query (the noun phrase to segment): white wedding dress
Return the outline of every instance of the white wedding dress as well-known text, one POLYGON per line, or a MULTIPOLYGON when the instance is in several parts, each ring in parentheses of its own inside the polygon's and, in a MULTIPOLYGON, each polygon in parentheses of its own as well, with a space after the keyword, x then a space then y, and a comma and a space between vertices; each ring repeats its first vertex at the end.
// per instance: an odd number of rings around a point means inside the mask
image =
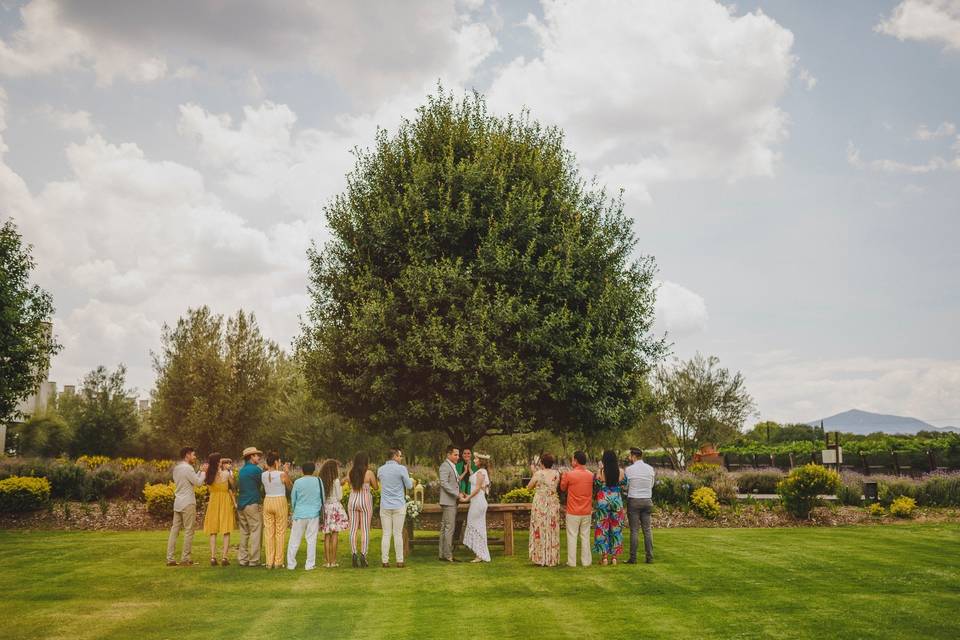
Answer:
POLYGON ((487 511, 487 503, 486 494, 489 489, 489 479, 485 469, 480 469, 470 476, 470 492, 473 493, 479 485, 482 489, 470 500, 465 531, 463 538, 463 544, 468 548, 479 558, 485 562, 490 562, 491 559, 487 543, 486 515, 487 511))

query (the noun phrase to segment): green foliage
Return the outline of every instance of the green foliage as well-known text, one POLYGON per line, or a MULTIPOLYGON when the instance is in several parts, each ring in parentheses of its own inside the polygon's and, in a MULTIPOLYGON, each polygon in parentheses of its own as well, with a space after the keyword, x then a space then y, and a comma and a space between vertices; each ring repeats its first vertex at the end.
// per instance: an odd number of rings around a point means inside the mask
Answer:
POLYGON ((644 374, 663 352, 664 343, 652 337, 655 265, 651 257, 632 262, 635 238, 622 202, 584 184, 558 130, 543 128, 527 116, 500 118, 488 114, 483 98, 477 95, 458 102, 441 90, 392 136, 381 130, 373 151, 360 151, 346 188, 325 211, 333 238, 321 249, 310 250, 312 304, 298 346, 312 388, 328 407, 379 434, 440 430, 459 446, 473 446, 483 435, 523 433, 539 429, 595 433, 632 426, 640 409, 637 400, 644 374))
POLYGON ((70 448, 72 455, 89 454, 114 455, 120 451, 123 445, 139 428, 139 419, 134 401, 129 398, 130 393, 126 388, 126 368, 121 364, 115 372, 109 372, 101 365, 85 376, 81 391, 58 402, 58 410, 72 427, 74 434, 70 448))
POLYGON ((917 504, 913 498, 902 496, 893 500, 889 508, 890 514, 898 518, 913 518, 916 512, 917 504))
POLYGON ((18 418, 17 406, 20 400, 34 392, 45 379, 49 368, 50 357, 61 349, 51 332, 50 322, 54 311, 51 295, 28 281, 36 264, 31 254, 32 247, 24 244, 12 219, 7 219, 0 227, 0 424, 18 418))
POLYGON ((878 498, 880 503, 888 508, 897 497, 904 496, 916 498, 918 491, 918 484, 912 480, 904 478, 887 478, 882 478, 878 480, 878 498))
POLYGON ((753 494, 772 494, 777 493, 777 484, 783 479, 784 475, 780 470, 767 470, 763 471, 742 472, 737 474, 736 479, 737 485, 740 493, 753 494))
POLYGON ((68 451, 73 437, 73 433, 71 427, 60 415, 50 412, 36 414, 25 422, 17 425, 11 431, 10 436, 18 455, 29 456, 56 457, 68 451))
POLYGON ((841 477, 841 483, 836 493, 839 504, 850 506, 860 506, 863 502, 863 483, 859 476, 855 476, 850 474, 843 474, 841 477))
POLYGON ((534 496, 534 490, 523 487, 518 487, 503 494, 500 499, 500 503, 531 503, 534 496))
POLYGON ((700 487, 691 493, 691 504, 694 510, 703 517, 710 519, 714 519, 720 515, 720 504, 718 500, 717 495, 713 489, 709 487, 700 487))
POLYGON ((837 472, 815 464, 808 464, 795 469, 784 479, 780 481, 777 488, 786 509, 799 519, 808 517, 812 509, 818 502, 818 495, 831 495, 837 492, 841 484, 840 477, 837 472))
POLYGON ((672 366, 658 366, 653 379, 653 392, 656 412, 644 422, 646 433, 669 453, 675 466, 693 458, 693 454, 705 443, 721 444, 731 441, 737 437, 744 422, 754 411, 754 402, 746 390, 743 377, 739 372, 734 374, 720 366, 717 357, 705 357, 698 353, 687 362, 676 361, 672 366))
POLYGON ((951 506, 960 506, 960 474, 946 475, 935 474, 929 477, 923 481, 916 496, 919 504, 926 506, 936 506, 940 507, 951 506))
POLYGON ((884 517, 887 513, 885 508, 879 503, 871 503, 867 508, 869 515, 879 518, 884 517))
POLYGON ((689 506, 691 493, 702 485, 701 481, 691 473, 680 473, 678 474, 658 474, 653 488, 653 501, 658 504, 664 505, 689 506))
POLYGON ((37 510, 46 507, 50 499, 51 489, 49 481, 45 478, 27 477, 11 477, 0 481, 0 512, 20 512, 37 510))
POLYGON ((262 337, 254 316, 241 310, 227 321, 204 306, 197 309, 188 309, 186 317, 179 319, 175 327, 163 326, 161 351, 153 355, 157 381, 150 418, 170 436, 182 443, 194 445, 202 452, 238 453, 270 420, 269 407, 275 392, 273 381, 274 364, 280 356, 278 346, 262 337))
MULTIPOLYGON (((162 518, 172 517, 175 498, 175 484, 171 482, 157 484, 147 484, 143 490, 143 497, 146 503, 148 512, 155 517, 162 518)), ((205 483, 194 487, 198 506, 206 502, 208 495, 208 487, 205 483)))

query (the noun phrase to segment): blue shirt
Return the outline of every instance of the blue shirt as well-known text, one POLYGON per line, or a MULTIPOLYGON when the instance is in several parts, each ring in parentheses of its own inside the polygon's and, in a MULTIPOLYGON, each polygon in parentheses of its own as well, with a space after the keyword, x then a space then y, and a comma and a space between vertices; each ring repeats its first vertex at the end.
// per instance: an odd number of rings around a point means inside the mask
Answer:
POLYGON ((401 509, 406 508, 405 489, 412 489, 413 482, 406 467, 393 460, 389 460, 377 470, 377 476, 381 485, 380 510, 401 509))
POLYGON ((294 520, 319 518, 324 492, 322 480, 313 475, 301 477, 294 482, 291 494, 291 506, 294 520))
POLYGON ((238 494, 237 505, 238 509, 242 509, 250 505, 261 503, 262 469, 257 465, 247 462, 240 469, 238 475, 238 494))

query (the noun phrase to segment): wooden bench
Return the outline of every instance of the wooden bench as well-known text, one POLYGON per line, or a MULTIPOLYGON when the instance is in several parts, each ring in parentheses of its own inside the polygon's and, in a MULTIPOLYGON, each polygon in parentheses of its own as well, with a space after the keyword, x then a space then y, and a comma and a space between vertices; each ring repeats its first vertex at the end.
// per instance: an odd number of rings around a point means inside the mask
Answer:
MULTIPOLYGON (((488 504, 487 513, 502 514, 504 524, 502 538, 491 537, 488 532, 488 546, 502 546, 506 556, 514 556, 514 514, 524 514, 529 515, 532 507, 531 503, 499 504, 488 504)), ((438 547, 440 536, 414 537, 414 522, 408 518, 404 530, 404 546, 405 554, 409 554, 412 547, 430 545, 438 547)), ((442 514, 442 507, 438 504, 423 504, 421 514, 442 514)), ((458 521, 462 513, 465 518, 469 506, 465 502, 458 506, 458 521)), ((454 540, 454 549, 459 544, 459 540, 454 540)))

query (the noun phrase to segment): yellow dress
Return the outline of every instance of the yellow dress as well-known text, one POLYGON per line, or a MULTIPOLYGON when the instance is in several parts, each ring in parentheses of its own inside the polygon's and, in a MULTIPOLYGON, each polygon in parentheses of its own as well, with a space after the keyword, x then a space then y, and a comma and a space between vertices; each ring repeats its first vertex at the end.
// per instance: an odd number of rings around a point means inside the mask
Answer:
POLYGON ((210 535, 231 533, 235 527, 235 508, 233 498, 229 490, 228 476, 229 472, 221 472, 214 483, 209 488, 209 500, 205 515, 203 529, 205 534, 210 535))

